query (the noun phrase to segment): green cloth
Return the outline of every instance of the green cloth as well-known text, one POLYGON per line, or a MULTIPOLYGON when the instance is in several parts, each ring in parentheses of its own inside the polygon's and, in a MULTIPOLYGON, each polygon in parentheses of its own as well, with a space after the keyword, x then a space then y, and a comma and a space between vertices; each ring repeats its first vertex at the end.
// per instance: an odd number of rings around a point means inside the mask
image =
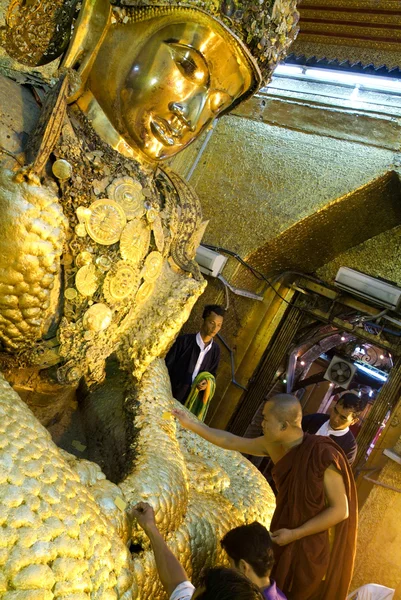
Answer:
POLYGON ((202 421, 205 420, 210 401, 214 395, 216 386, 215 378, 210 372, 201 372, 196 377, 193 382, 189 395, 185 403, 185 407, 189 409, 194 414, 202 421), (209 383, 208 387, 203 391, 198 391, 197 386, 202 380, 207 380, 209 383))

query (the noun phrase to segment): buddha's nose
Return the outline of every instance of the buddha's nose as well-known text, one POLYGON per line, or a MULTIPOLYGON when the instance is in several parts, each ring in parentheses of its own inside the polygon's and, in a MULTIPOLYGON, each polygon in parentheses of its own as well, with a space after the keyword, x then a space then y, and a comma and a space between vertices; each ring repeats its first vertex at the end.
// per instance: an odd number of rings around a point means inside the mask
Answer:
POLYGON ((169 104, 169 108, 173 114, 175 114, 185 125, 191 132, 195 131, 206 102, 207 96, 201 92, 185 100, 178 102, 173 102, 169 104))

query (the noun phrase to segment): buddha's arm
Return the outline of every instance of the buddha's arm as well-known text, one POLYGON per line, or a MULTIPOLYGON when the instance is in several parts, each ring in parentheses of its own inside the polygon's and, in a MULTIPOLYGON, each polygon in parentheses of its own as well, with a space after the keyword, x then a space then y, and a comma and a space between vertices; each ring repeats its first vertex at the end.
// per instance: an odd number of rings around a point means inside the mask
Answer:
POLYGON ((245 438, 238 436, 226 431, 212 428, 197 420, 193 420, 187 413, 176 408, 173 413, 179 421, 182 426, 197 434, 206 440, 222 448, 256 456, 267 456, 268 454, 264 437, 252 438, 245 438))
POLYGON ((272 540, 279 545, 284 545, 302 538, 311 535, 328 530, 349 517, 349 509, 347 496, 342 475, 334 466, 329 466, 324 473, 324 488, 327 504, 327 508, 320 513, 297 528, 293 529, 281 529, 271 533, 272 540))

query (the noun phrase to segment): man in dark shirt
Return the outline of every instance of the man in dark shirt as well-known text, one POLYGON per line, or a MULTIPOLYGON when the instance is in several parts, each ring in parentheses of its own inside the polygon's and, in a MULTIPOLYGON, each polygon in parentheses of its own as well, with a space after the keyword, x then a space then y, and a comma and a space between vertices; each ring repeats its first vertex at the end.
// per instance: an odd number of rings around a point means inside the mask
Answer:
POLYGON ((304 432, 318 435, 329 436, 337 445, 341 447, 347 457, 349 464, 352 465, 355 459, 357 452, 357 442, 349 427, 358 421, 360 415, 365 407, 365 403, 358 395, 351 393, 345 393, 340 397, 338 401, 334 406, 330 415, 322 413, 318 413, 304 416, 302 420, 302 428, 304 432))
MULTIPOLYGON (((216 376, 220 358, 220 347, 212 340, 220 330, 224 319, 224 309, 218 305, 209 305, 204 308, 202 317, 203 321, 199 332, 195 334, 185 334, 178 337, 169 351, 165 360, 170 376, 173 396, 184 405, 193 382, 198 373, 206 371, 216 376)), ((203 380, 197 386, 199 391, 205 391, 208 381, 203 380)))

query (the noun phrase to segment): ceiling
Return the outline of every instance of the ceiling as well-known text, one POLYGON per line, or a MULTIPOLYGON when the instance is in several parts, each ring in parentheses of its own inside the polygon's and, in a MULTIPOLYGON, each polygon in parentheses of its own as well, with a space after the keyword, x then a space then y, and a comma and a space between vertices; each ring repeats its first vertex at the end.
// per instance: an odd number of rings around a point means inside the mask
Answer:
POLYGON ((307 60, 313 58, 317 60, 335 61, 339 63, 348 62, 352 65, 359 63, 363 66, 373 65, 377 69, 383 67, 392 70, 401 66, 401 0, 303 0, 299 7, 300 13, 300 31, 297 39, 292 47, 292 53, 296 58, 303 57, 307 60))

